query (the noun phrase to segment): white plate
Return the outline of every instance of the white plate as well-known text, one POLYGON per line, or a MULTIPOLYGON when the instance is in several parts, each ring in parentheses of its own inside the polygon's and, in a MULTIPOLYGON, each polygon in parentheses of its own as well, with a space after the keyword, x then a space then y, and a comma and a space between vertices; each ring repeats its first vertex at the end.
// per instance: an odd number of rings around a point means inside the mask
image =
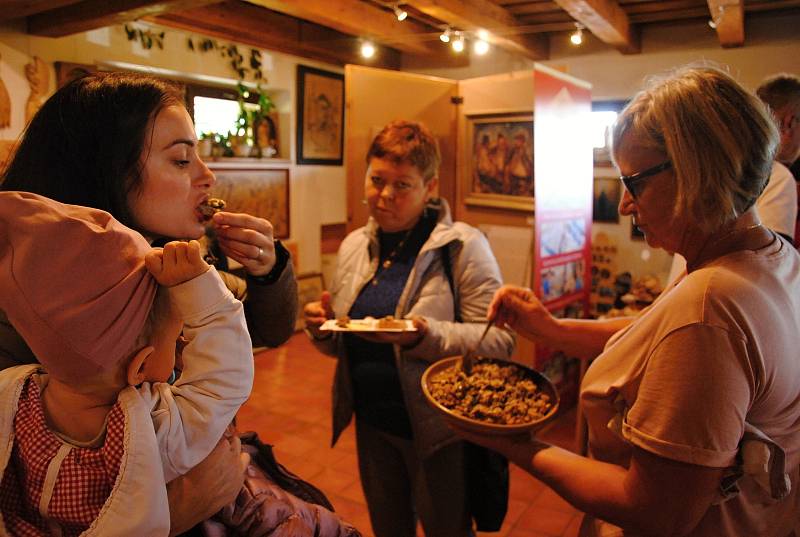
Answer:
POLYGON ((416 328, 411 320, 398 320, 403 322, 405 326, 402 328, 386 328, 378 326, 379 319, 369 318, 363 319, 352 319, 348 322, 346 327, 338 326, 336 319, 330 319, 321 325, 320 330, 324 331, 345 332, 399 332, 416 331, 416 328))

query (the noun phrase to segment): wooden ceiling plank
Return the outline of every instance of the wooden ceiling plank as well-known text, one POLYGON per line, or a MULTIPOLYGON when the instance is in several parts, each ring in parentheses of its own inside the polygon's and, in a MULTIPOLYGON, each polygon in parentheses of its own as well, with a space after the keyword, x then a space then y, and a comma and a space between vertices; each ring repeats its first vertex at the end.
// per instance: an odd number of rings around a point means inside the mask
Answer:
POLYGON ((628 16, 615 0, 555 0, 559 5, 600 40, 626 54, 639 53, 641 49, 638 34, 632 31, 628 16))
POLYGON ((664 0, 664 1, 630 4, 623 6, 624 11, 630 16, 634 14, 645 13, 681 11, 682 10, 698 8, 703 8, 703 5, 698 6, 698 3, 694 0, 664 0))
POLYGON ((700 19, 708 20, 708 11, 707 7, 702 7, 698 8, 693 8, 668 12, 657 12, 633 14, 630 17, 631 22, 636 24, 662 22, 671 22, 678 23, 689 20, 700 19))
POLYGON ((473 32, 483 29, 490 33, 490 41, 495 45, 534 60, 543 60, 549 58, 549 43, 544 35, 525 35, 514 16, 506 9, 487 0, 407 0, 408 3, 418 10, 459 29, 473 32))
POLYGON ((248 0, 250 3, 334 29, 343 33, 370 38, 375 41, 400 50, 417 54, 441 54, 442 50, 435 35, 430 28, 409 19, 398 21, 394 14, 358 0, 303 0, 302 2, 294 0, 248 0))
POLYGON ((112 2, 105 0, 88 0, 78 3, 57 8, 28 17, 28 34, 50 37, 60 37, 111 25, 120 24, 144 17, 201 6, 220 1, 218 0, 119 0, 112 2))
POLYGON ((744 10, 742 0, 707 0, 710 16, 715 25, 718 39, 722 47, 727 48, 743 46, 745 38, 744 27, 744 10))
POLYGON ((534 2, 508 8, 508 11, 516 17, 523 15, 527 15, 557 11, 563 11, 559 5, 552 1, 543 1, 541 2, 534 2))
POLYGON ((0 12, 0 21, 16 19, 26 17, 38 13, 78 3, 81 0, 3 0, 0 12))
POLYGON ((401 64, 399 52, 391 48, 379 46, 377 56, 369 61, 360 57, 358 39, 328 28, 250 4, 231 0, 223 3, 185 11, 168 13, 148 19, 160 24, 229 41, 237 42, 260 48, 286 53, 332 64, 343 65, 347 63, 363 64, 397 70, 401 64))

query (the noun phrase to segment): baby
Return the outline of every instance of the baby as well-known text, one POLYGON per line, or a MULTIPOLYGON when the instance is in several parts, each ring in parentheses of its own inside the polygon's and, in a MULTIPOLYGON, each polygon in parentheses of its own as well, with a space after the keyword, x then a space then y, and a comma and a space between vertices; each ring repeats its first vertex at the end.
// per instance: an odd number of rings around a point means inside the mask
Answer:
POLYGON ((0 511, 0 535, 168 536, 170 525, 165 484, 190 469, 209 454, 249 394, 253 383, 252 351, 241 304, 224 285, 217 272, 202 260, 197 242, 174 242, 153 250, 141 235, 123 226, 103 211, 58 203, 42 196, 19 192, 0 192, 0 306, 42 364, 21 366, 0 372, 0 511), (173 372, 176 341, 181 331, 188 342, 183 351, 184 369, 174 385, 165 383, 173 372))

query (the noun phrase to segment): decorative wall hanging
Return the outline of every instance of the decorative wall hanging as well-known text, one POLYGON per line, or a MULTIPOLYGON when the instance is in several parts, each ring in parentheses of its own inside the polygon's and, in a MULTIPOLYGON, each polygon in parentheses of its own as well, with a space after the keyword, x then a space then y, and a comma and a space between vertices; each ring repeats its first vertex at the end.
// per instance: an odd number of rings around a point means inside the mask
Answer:
POLYGON ((297 82, 298 107, 297 112, 297 164, 341 165, 343 160, 344 94, 344 75, 298 65, 297 82))
POLYGON ((48 65, 38 57, 34 57, 31 63, 26 64, 25 69, 25 74, 30 86, 30 94, 26 103, 25 116, 26 123, 30 121, 44 102, 47 93, 49 89, 49 81, 50 75, 48 65))

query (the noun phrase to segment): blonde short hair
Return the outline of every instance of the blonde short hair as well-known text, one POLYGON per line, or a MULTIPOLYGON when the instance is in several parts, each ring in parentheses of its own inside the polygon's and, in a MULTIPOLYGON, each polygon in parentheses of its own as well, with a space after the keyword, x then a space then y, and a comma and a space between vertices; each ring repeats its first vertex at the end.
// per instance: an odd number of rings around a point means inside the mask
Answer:
POLYGON ((437 141, 429 130, 422 123, 404 120, 397 120, 387 124, 374 139, 368 151, 366 158, 367 166, 373 158, 386 159, 396 164, 410 163, 417 168, 425 182, 438 175, 441 157, 437 141))
POLYGON ((638 144, 663 152, 671 161, 677 184, 676 215, 691 218, 705 231, 711 231, 736 218, 753 204, 766 186, 779 140, 775 125, 763 103, 740 85, 729 75, 716 67, 706 66, 688 66, 665 78, 655 79, 629 103, 619 116, 613 130, 612 139, 615 161, 620 141, 627 134, 633 136, 638 144))

